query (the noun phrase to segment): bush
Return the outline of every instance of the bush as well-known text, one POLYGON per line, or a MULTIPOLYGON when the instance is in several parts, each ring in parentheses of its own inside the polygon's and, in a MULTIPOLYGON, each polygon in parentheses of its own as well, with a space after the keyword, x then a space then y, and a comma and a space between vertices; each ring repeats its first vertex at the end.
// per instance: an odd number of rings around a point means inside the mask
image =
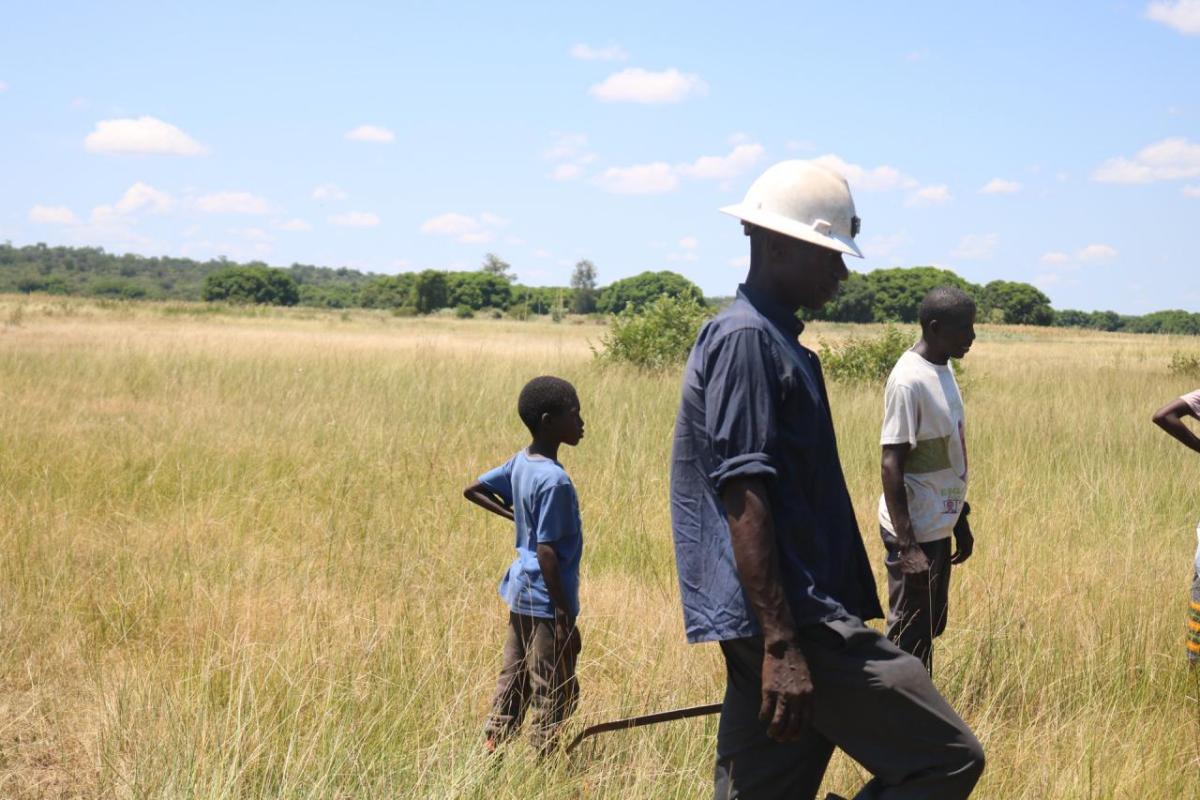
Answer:
POLYGON ((668 271, 644 272, 635 276, 615 281, 601 292, 597 306, 599 311, 611 313, 619 313, 630 307, 635 311, 639 311, 644 307, 663 295, 694 301, 698 304, 704 304, 703 294, 699 287, 681 275, 668 271))
POLYGON ((663 295, 645 307, 640 314, 628 308, 613 319, 610 329, 602 337, 600 350, 593 349, 597 359, 610 363, 623 362, 645 369, 657 369, 682 364, 686 359, 701 326, 711 314, 710 310, 693 299, 663 295))
POLYGON ((530 311, 528 305, 524 302, 514 304, 508 308, 508 314, 511 319, 519 321, 524 321, 528 319, 530 315, 530 311))
POLYGON ((833 380, 847 382, 882 383, 886 380, 899 357, 913 345, 911 335, 889 324, 879 335, 868 337, 852 336, 831 346, 822 340, 820 344, 820 356, 825 374, 833 380))
POLYGON ((464 319, 474 318, 474 312, 472 308, 465 304, 458 304, 455 309, 455 314, 457 318, 464 319))
MULTIPOLYGON (((217 301, 230 303, 292 306, 297 304, 300 298, 299 288, 287 271, 259 265, 229 267, 212 273, 205 278, 202 289, 202 299, 209 302, 217 301)), ((92 291, 96 293, 95 284, 92 291)))
POLYGON ((1172 354, 1169 366, 1169 372, 1173 375, 1192 378, 1196 377, 1200 377, 1200 355, 1188 354, 1180 352, 1176 352, 1172 354))

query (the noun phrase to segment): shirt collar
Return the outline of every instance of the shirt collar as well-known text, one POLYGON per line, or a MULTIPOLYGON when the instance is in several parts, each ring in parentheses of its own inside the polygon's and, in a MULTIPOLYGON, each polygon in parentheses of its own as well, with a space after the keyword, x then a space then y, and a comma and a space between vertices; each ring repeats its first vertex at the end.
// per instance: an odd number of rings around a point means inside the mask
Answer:
POLYGON ((737 295, 745 300, 760 313, 783 331, 797 337, 804 331, 804 324, 793 311, 777 301, 768 294, 744 283, 738 286, 737 295))

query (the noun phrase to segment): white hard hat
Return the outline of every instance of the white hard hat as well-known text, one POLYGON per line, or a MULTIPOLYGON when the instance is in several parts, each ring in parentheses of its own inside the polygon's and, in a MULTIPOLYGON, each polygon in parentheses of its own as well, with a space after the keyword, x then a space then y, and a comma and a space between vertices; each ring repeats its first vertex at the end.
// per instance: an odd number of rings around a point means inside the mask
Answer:
POLYGON ((772 165, 750 187, 743 202, 719 209, 748 223, 829 249, 862 258, 862 253, 854 241, 860 225, 846 180, 832 169, 810 161, 788 160, 772 165))

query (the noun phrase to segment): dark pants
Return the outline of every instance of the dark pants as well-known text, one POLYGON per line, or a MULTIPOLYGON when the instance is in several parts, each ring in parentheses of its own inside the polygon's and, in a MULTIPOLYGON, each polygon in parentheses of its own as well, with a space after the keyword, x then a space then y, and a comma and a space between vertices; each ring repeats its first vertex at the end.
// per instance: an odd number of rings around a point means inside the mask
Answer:
POLYGON ((951 538, 920 544, 930 563, 930 573, 915 580, 904 576, 899 570, 899 554, 895 537, 881 530, 886 552, 886 565, 888 578, 889 608, 885 633, 887 638, 903 650, 921 659, 932 676, 933 666, 933 639, 942 634, 947 625, 949 588, 951 575, 951 538))
POLYGON ((1194 574, 1190 597, 1188 624, 1188 637, 1187 644, 1189 661, 1193 664, 1200 664, 1200 569, 1194 574))
POLYGON ((515 734, 528 710, 532 744, 543 751, 554 745, 559 727, 573 712, 578 702, 579 684, 575 673, 578 650, 572 642, 556 642, 554 620, 510 613, 508 631, 503 651, 503 662, 485 732, 487 737, 499 743, 515 734))
POLYGON ((766 736, 767 725, 757 719, 761 703, 762 638, 758 637, 720 642, 727 666, 727 686, 718 732, 715 794, 716 800, 799 800, 815 797, 835 746, 840 748, 875 776, 856 796, 860 800, 955 800, 968 797, 984 768, 983 747, 935 688, 919 660, 903 652, 855 618, 801 628, 800 640, 814 683, 812 722, 797 743, 778 743, 766 736))

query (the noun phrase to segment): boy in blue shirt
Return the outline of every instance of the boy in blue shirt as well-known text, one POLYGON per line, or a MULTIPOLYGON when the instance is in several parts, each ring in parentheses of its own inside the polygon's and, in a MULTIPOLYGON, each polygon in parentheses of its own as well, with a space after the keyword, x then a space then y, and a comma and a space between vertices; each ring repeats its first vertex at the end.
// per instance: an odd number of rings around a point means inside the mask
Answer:
POLYGON ((517 555, 500 583, 498 590, 510 609, 508 631, 503 653, 503 663, 486 728, 486 750, 491 753, 517 730, 528 709, 533 745, 544 753, 553 748, 560 725, 574 710, 579 692, 574 667, 582 644, 575 624, 579 609, 578 591, 582 533, 576 491, 557 457, 560 444, 577 445, 585 432, 577 392, 569 382, 552 376, 535 377, 522 389, 518 401, 518 414, 532 434, 532 443, 501 466, 486 473, 464 491, 464 498, 515 523, 517 555))

